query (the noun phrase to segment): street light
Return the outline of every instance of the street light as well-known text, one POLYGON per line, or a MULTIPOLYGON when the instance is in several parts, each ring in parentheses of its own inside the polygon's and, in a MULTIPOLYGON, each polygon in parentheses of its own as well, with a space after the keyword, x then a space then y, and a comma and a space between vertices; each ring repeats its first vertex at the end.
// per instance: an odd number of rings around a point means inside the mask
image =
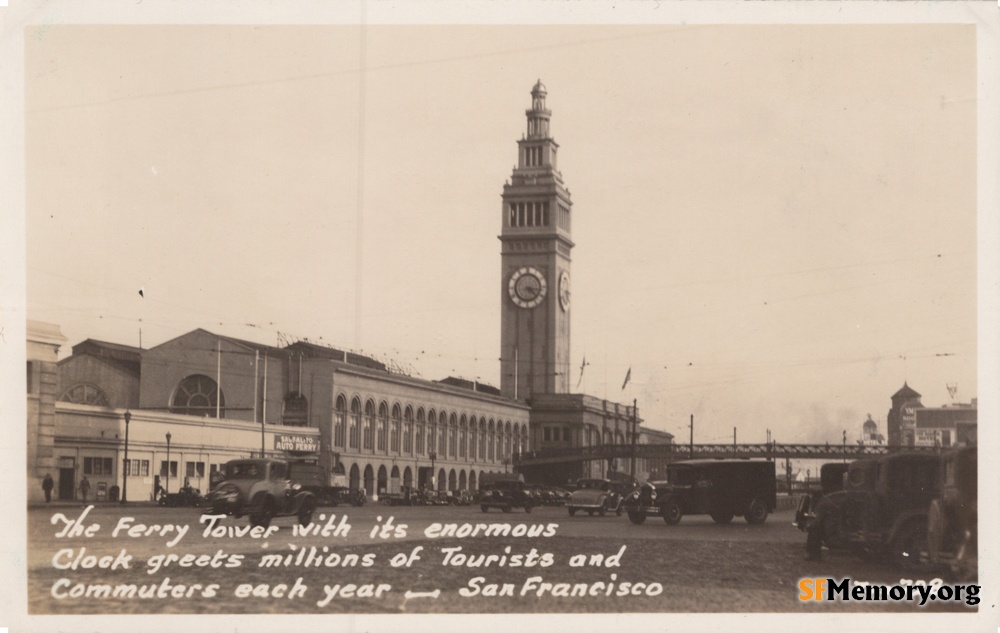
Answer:
POLYGON ((122 493, 121 495, 120 504, 125 504, 127 500, 127 477, 129 473, 129 461, 128 457, 129 435, 129 425, 131 417, 131 412, 127 409, 124 415, 125 424, 126 428, 125 433, 125 440, 123 466, 123 472, 122 493))
POLYGON ((166 435, 167 451, 166 476, 166 485, 165 490, 168 495, 169 493, 169 482, 171 466, 170 455, 170 451, 171 433, 167 431, 166 435))
POLYGON ((434 462, 436 458, 436 451, 430 451, 428 455, 431 461, 431 486, 433 491, 437 491, 436 479, 436 475, 434 466, 434 462))

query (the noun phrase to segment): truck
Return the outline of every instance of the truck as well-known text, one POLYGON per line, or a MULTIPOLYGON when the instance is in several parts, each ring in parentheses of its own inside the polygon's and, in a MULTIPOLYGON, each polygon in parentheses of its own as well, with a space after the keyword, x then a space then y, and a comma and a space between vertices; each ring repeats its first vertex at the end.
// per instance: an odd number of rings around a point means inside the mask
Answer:
POLYGON ((335 506, 343 504, 359 507, 365 504, 366 496, 364 489, 351 490, 348 479, 339 465, 330 472, 314 461, 303 459, 297 459, 289 461, 289 477, 292 482, 298 484, 302 490, 311 492, 316 498, 320 505, 335 506))

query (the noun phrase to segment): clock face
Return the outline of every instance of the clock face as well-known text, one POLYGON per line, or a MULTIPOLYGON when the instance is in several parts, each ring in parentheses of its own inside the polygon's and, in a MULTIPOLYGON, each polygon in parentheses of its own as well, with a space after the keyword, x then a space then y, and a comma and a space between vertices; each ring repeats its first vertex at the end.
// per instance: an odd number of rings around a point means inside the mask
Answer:
POLYGON ((519 307, 527 309, 534 308, 542 302, 546 294, 547 286, 543 273, 532 267, 521 267, 511 275, 508 285, 508 292, 511 299, 519 307))
POLYGON ((567 271, 562 271, 559 278, 559 297, 560 305, 563 311, 568 311, 570 303, 570 279, 567 271))

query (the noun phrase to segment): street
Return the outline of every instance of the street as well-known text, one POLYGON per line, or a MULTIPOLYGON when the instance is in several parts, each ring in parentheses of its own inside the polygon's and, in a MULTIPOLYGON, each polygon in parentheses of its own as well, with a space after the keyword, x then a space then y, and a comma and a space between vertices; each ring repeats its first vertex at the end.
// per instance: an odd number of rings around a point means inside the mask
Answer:
MULTIPOLYGON (((201 509, 130 505, 32 507, 29 511, 29 606, 32 613, 83 613, 390 612, 763 612, 915 610, 915 604, 841 602, 803 606, 798 599, 797 584, 802 577, 845 578, 888 584, 933 580, 933 574, 909 578, 892 569, 847 555, 829 552, 821 563, 803 561, 804 535, 791 525, 793 510, 775 511, 762 526, 748 526, 740 517, 728 525, 716 525, 708 516, 687 516, 675 527, 653 517, 637 526, 624 517, 570 516, 563 507, 539 507, 530 512, 481 512, 478 506, 390 507, 371 502, 363 507, 319 507, 307 531, 297 527, 293 517, 274 518, 270 527, 250 529, 247 519, 202 515, 201 509), (571 587, 590 594, 585 599, 570 596, 571 587)), ((962 611, 970 608, 957 603, 934 608, 962 611)))

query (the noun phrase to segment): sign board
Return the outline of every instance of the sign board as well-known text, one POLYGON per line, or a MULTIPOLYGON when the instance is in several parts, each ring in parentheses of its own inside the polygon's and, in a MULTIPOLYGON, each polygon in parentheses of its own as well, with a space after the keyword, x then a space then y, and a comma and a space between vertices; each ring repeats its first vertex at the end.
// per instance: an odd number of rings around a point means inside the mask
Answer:
POLYGON ((318 452, 320 449, 319 438, 312 436, 304 435, 274 434, 274 449, 280 451, 309 452, 318 452))

